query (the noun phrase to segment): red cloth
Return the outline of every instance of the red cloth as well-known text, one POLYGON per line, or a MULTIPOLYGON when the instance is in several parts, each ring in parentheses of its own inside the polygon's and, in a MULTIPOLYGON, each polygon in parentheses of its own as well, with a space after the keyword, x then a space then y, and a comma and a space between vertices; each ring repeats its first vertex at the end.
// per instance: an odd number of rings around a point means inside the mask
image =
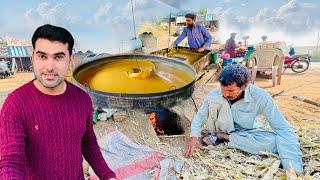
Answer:
POLYGON ((32 81, 19 88, 9 95, 5 101, 0 113, 0 179, 33 179, 37 180, 50 179, 84 179, 82 166, 83 156, 93 168, 96 174, 102 179, 108 179, 116 176, 109 168, 103 158, 97 143, 93 129, 92 118, 92 103, 89 96, 83 91, 77 87, 67 82, 67 89, 63 94, 55 96, 45 95, 37 89, 32 81))

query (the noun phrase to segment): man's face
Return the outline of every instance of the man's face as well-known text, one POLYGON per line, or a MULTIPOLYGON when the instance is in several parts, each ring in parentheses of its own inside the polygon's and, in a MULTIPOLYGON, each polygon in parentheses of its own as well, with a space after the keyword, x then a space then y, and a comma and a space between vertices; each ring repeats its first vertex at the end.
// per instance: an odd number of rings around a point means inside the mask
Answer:
POLYGON ((33 64, 33 68, 35 75, 38 80, 44 87, 49 88, 54 88, 61 84, 64 80, 67 73, 70 61, 70 55, 68 49, 68 44, 64 44, 60 42, 56 41, 50 41, 46 39, 40 38, 35 42, 35 48, 32 57, 33 64))
POLYGON ((234 100, 240 96, 243 91, 244 91, 247 86, 247 84, 244 84, 241 88, 236 85, 238 84, 234 83, 228 86, 224 86, 220 84, 221 90, 224 97, 229 100, 234 100))
POLYGON ((195 20, 193 20, 190 18, 186 17, 185 20, 187 26, 193 26, 195 24, 195 20))

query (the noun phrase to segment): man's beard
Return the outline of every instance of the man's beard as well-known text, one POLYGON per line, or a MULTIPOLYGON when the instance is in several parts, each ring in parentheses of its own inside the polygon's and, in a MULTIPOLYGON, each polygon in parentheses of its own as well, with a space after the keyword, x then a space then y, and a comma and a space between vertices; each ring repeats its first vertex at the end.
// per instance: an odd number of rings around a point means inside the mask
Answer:
POLYGON ((242 91, 236 96, 232 97, 228 96, 230 97, 225 97, 227 100, 232 101, 236 100, 239 99, 237 100, 242 99, 240 98, 245 95, 243 93, 245 92, 243 91, 242 91))
POLYGON ((60 85, 64 80, 64 78, 60 77, 58 74, 54 73, 46 73, 49 74, 54 74, 54 80, 50 81, 46 80, 44 76, 45 76, 45 73, 39 73, 41 74, 35 73, 34 73, 36 78, 44 87, 49 88, 54 88, 60 85))
POLYGON ((189 24, 187 25, 189 28, 193 28, 194 24, 189 24))
POLYGON ((230 101, 237 99, 239 97, 237 96, 235 97, 224 97, 228 100, 232 100, 230 101))

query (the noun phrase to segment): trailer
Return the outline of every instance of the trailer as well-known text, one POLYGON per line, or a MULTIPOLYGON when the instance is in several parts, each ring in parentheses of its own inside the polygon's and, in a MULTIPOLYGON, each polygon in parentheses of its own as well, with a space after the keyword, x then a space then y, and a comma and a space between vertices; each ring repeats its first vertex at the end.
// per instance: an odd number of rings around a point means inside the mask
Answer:
POLYGON ((210 50, 206 50, 203 52, 198 52, 194 49, 190 49, 192 48, 178 46, 170 51, 169 53, 167 48, 152 52, 151 54, 154 55, 164 56, 178 60, 183 61, 188 64, 192 65, 198 74, 202 69, 203 69, 210 63, 211 59, 211 54, 212 54, 210 50))

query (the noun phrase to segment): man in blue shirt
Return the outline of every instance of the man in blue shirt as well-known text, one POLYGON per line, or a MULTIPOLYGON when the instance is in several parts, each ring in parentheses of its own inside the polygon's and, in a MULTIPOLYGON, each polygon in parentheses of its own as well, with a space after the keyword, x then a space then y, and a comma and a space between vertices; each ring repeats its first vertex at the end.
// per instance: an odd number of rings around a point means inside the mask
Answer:
POLYGON ((259 155, 265 152, 278 153, 284 169, 287 170, 291 167, 295 170, 297 174, 303 174, 302 159, 302 151, 301 153, 298 137, 295 133, 294 129, 290 126, 272 98, 266 91, 249 83, 250 76, 246 67, 236 66, 226 66, 219 77, 220 87, 211 90, 193 120, 191 126, 191 131, 190 138, 183 154, 187 157, 193 154, 195 148, 201 148, 202 144, 209 145, 216 145, 224 141, 228 141, 228 145, 246 152, 259 155), (269 124, 273 131, 266 130, 263 123, 259 118, 261 114, 269 124), (206 122, 206 131, 201 132, 201 128, 206 122))
POLYGON ((196 15, 191 13, 185 15, 185 21, 187 26, 184 29, 182 33, 174 42, 169 48, 169 51, 173 49, 173 47, 175 47, 186 37, 188 37, 188 41, 189 47, 195 49, 199 52, 203 52, 206 49, 210 49, 211 45, 212 37, 211 35, 206 28, 198 24, 196 24, 196 15))

